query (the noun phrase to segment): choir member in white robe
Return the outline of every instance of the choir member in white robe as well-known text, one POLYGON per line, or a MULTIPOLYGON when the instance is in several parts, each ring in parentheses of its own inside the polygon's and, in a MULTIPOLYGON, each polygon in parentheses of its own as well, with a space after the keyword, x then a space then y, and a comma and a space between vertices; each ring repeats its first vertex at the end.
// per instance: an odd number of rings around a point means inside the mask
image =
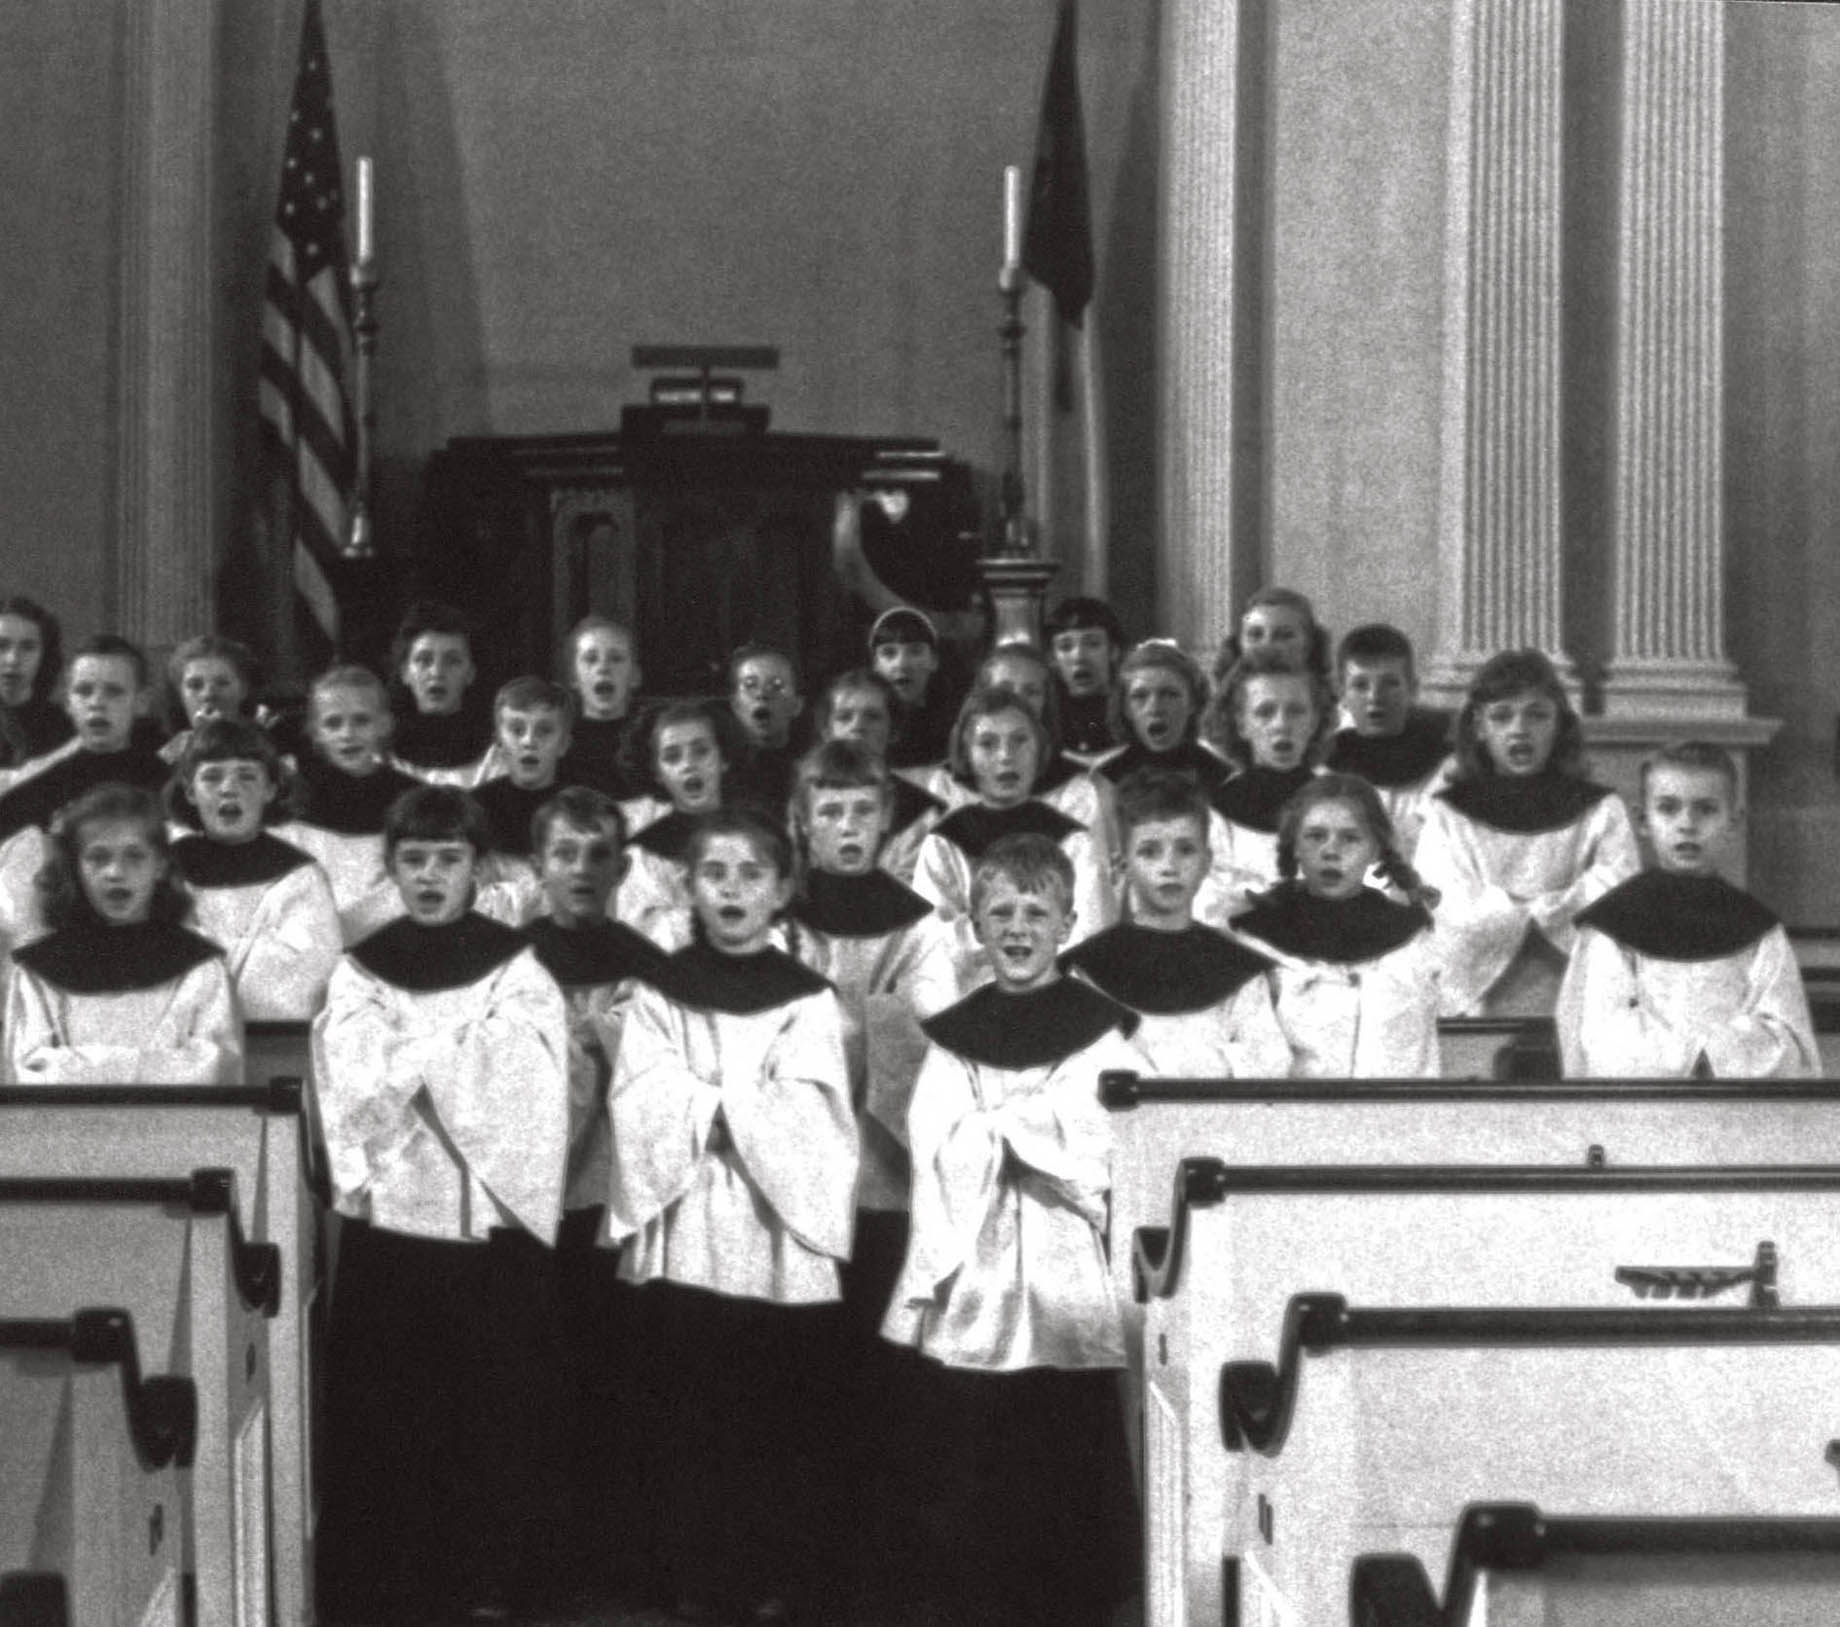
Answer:
POLYGON ((328 1448, 320 1539, 329 1609, 371 1620, 421 1612, 518 1611, 549 1576, 558 1529, 563 1361, 552 1253, 562 1211, 569 1128, 566 1015, 562 994, 520 934, 469 910, 474 867, 486 841, 483 817, 460 791, 424 786, 394 806, 385 841, 408 914, 370 936, 339 963, 313 1031, 314 1090, 341 1233, 337 1284, 326 1339, 328 1448))
POLYGON ((686 852, 699 936, 667 961, 656 986, 637 989, 622 1027, 610 1095, 613 1147, 607 1238, 621 1245, 623 1275, 644 1285, 634 1313, 652 1368, 641 1399, 663 1436, 654 1440, 662 1558, 679 1596, 701 1607, 769 1609, 814 1584, 830 1522, 822 1507, 834 1484, 836 1303, 850 1246, 858 1161, 841 1006, 827 982, 770 943, 775 917, 791 898, 791 853, 784 832, 743 807, 708 814, 686 852))
POLYGON ((1455 729, 1456 766, 1451 783, 1431 800, 1414 861, 1424 884, 1438 894, 1437 939, 1443 1016, 1546 1016, 1552 1013, 1579 911, 1640 868, 1635 832, 1620 797, 1585 777, 1582 726, 1549 660, 1536 650, 1496 655, 1478 672, 1455 729))
POLYGON ((1113 732, 1126 742, 1097 763, 1095 773, 1114 786, 1144 768, 1160 768, 1188 774, 1209 795, 1233 772, 1233 765, 1199 737, 1199 724, 1208 698, 1207 679, 1197 664, 1170 640, 1150 639, 1137 645, 1123 657, 1112 698, 1113 732))
POLYGON ((477 674, 466 617, 453 607, 424 599, 407 607, 390 649, 390 676, 402 695, 391 745, 393 766, 423 782, 472 789, 505 770, 504 755, 497 747, 491 710, 470 696, 477 674))
POLYGON ((5 1076, 13 1083, 237 1084, 242 1080, 242 1035, 222 954, 217 946, 181 925, 191 903, 173 879, 159 802, 147 790, 104 784, 81 796, 55 823, 39 889, 50 934, 18 952, 7 992, 4 1031, 5 1076))
POLYGON ((339 913, 343 942, 348 948, 402 913, 402 902, 385 866, 383 830, 390 805, 421 783, 383 760, 392 729, 384 685, 362 666, 333 667, 314 681, 309 694, 307 728, 311 752, 297 767, 294 817, 275 828, 275 834, 315 859, 328 878, 339 913))
POLYGON ((201 718, 188 732, 167 800, 176 813, 183 803, 202 825, 202 834, 181 836, 172 847, 173 864, 191 895, 197 929, 224 949, 239 1008, 245 1021, 305 1021, 316 1015, 343 945, 337 907, 324 872, 305 852, 262 829, 281 803, 286 769, 265 730, 241 720, 201 718))
MULTIPOLYGON (((855 668, 832 680, 822 692, 814 710, 814 728, 818 744, 834 741, 852 744, 886 762, 890 753, 897 700, 890 683, 866 668, 855 668)), ((889 780, 892 804, 887 833, 876 856, 876 863, 904 884, 911 885, 921 843, 947 809, 947 803, 905 774, 893 773, 889 780)))
POLYGON ((690 890, 683 857, 697 816, 723 806, 729 761, 736 750, 727 716, 700 702, 672 702, 643 719, 640 725, 641 758, 649 764, 657 797, 622 805, 627 819, 629 866, 610 907, 614 916, 670 952, 690 942, 690 890))
POLYGON ((1129 1480, 1115 1374, 1125 1361, 1124 1331, 1103 1248, 1110 1173, 1110 1130, 1096 1091, 1101 1071, 1143 1065, 1126 1038, 1132 1015, 1088 985, 1059 975, 1054 957, 1070 936, 1071 865, 1055 842, 1027 833, 993 845, 978 867, 973 909, 996 981, 922 1024, 931 1043, 914 1090, 906 1128, 913 1170, 911 1239, 883 1333, 942 1364, 928 1411, 944 1498, 958 1513, 933 1560, 954 1606, 969 1620, 1104 1622, 1128 1585, 1131 1536, 1129 1480))
POLYGON ((1292 1076, 1342 1078, 1437 1077, 1440 1066, 1436 1029, 1438 968, 1421 882, 1402 855, 1379 793, 1359 776, 1325 772, 1287 804, 1279 835, 1279 870, 1284 879, 1232 922, 1233 932, 1277 963, 1269 975, 1277 1020, 1290 1046, 1292 1076), (1403 895, 1396 900, 1368 882, 1375 875, 1403 895))
POLYGON ((1810 1077, 1820 1068, 1802 976, 1786 934, 1773 912, 1717 874, 1741 820, 1736 764, 1722 748, 1698 741, 1664 746, 1642 766, 1640 818, 1658 866, 1615 887, 1577 916, 1578 936, 1560 993, 1557 1017, 1564 1070, 1575 1077, 1709 1076, 1727 1078, 1810 1077))

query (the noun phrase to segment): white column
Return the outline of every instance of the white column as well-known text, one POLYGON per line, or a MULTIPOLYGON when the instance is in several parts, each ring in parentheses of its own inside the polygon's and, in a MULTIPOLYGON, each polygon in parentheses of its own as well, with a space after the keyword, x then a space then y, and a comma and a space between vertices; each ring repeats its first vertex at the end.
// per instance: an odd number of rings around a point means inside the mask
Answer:
POLYGON ((1454 0, 1449 162, 1437 637, 1424 679, 1429 697, 1448 703, 1460 698, 1477 666, 1501 649, 1530 646, 1544 650, 1569 673, 1561 636, 1560 412, 1561 0, 1454 0))
POLYGON ((213 131, 219 0, 137 0, 126 8, 124 145, 119 196, 122 203, 115 606, 120 631, 159 650, 213 625, 212 583, 219 541, 219 376, 213 330, 213 295, 219 268, 213 240, 213 131))
POLYGON ((1235 280, 1234 254, 1240 25, 1238 0, 1164 0, 1162 168, 1159 214, 1163 269, 1159 308, 1161 546, 1157 627, 1205 658, 1230 626, 1232 614, 1232 428, 1235 280))
POLYGON ((1720 0, 1623 0, 1613 452, 1614 639, 1603 699, 1608 716, 1742 717, 1746 695, 1723 644, 1723 123, 1724 21, 1720 0))

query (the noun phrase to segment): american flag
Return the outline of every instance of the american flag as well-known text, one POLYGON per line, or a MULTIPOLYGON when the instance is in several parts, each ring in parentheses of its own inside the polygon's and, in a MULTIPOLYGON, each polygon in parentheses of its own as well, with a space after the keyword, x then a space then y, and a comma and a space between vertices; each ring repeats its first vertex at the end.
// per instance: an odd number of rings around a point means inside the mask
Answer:
POLYGON ((266 279, 259 391, 261 419, 287 462, 290 492, 291 558, 296 594, 330 644, 338 642, 339 610, 327 571, 344 546, 356 461, 356 424, 346 381, 352 346, 342 175, 333 109, 330 72, 318 0, 307 0, 266 279))

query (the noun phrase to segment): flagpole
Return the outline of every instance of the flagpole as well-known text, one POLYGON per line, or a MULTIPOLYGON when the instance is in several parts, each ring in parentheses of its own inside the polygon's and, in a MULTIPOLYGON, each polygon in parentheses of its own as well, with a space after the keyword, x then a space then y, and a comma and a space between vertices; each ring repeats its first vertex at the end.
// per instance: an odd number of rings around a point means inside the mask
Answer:
POLYGON ((1007 255, 997 282, 1005 310, 998 331, 1002 343, 1003 377, 1004 466, 1000 478, 1000 535, 996 549, 979 560, 979 572, 990 604, 992 646, 1015 642, 1040 643, 1043 598, 1048 583, 1058 571, 1058 564, 1040 558, 1026 511, 1022 461, 1022 341, 1027 328, 1020 313, 1026 278, 1021 266, 1007 255))

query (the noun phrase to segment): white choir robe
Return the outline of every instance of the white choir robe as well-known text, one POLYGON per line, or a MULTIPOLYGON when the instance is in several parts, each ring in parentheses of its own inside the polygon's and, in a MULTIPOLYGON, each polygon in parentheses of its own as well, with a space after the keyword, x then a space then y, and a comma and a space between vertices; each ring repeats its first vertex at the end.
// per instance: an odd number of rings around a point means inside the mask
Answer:
POLYGON ((37 825, 27 825, 0 843, 0 951, 8 954, 44 936, 47 930, 35 881, 49 854, 49 836, 37 825))
POLYGON ((905 885, 911 886, 921 844, 947 809, 943 802, 903 775, 892 774, 890 780, 893 809, 892 828, 877 854, 876 865, 905 885))
MULTIPOLYGON (((1087 830, 1099 853, 1108 857, 1117 849, 1112 807, 1112 787, 1082 762, 1064 753, 1048 764, 1030 797, 1054 808, 1087 830)), ((945 765, 907 772, 906 778, 944 805, 946 813, 979 802, 979 792, 957 776, 945 765)))
MULTIPOLYGON (((223 956, 200 938, 204 951, 182 970, 144 988, 87 989, 70 986, 91 981, 35 970, 31 951, 12 968, 5 1006, 5 1078, 12 1084, 241 1084, 243 1079, 242 1029, 223 956)), ((61 933, 34 946, 49 953, 61 933)), ((136 928, 111 927, 83 930, 129 933, 136 928)), ((108 951, 100 947, 87 958, 95 962, 108 951)))
POLYGON ((456 923, 476 951, 449 955, 460 934, 400 919, 345 956, 332 975, 325 1007, 312 1029, 314 1085, 337 1211, 403 1235, 482 1243, 495 1227, 518 1227, 553 1245, 561 1215, 569 1130, 566 1015, 561 991, 521 939, 499 923, 471 914, 456 923), (453 961, 457 981, 433 989, 404 986, 416 971, 453 961), (392 973, 388 977, 364 963, 366 956, 392 973))
POLYGON ((659 1279, 727 1295, 786 1304, 830 1303, 840 1298, 839 1262, 850 1256, 858 1151, 849 1093, 843 1015, 835 993, 807 970, 772 948, 758 956, 726 957, 700 941, 673 957, 660 981, 684 993, 687 968, 718 958, 754 961, 789 997, 754 1011, 733 1011, 683 1003, 657 988, 640 986, 626 1013, 610 1090, 613 1154, 606 1236, 622 1245, 621 1275, 637 1283, 659 1279))
MULTIPOLYGON (((233 990, 244 1021, 307 1021, 319 1012, 330 976, 343 948, 338 911, 328 879, 319 865, 302 854, 299 862, 279 874, 237 885, 206 884, 188 873, 185 879, 194 904, 194 927, 224 950, 233 990)), ((212 845, 206 837, 192 835, 175 844, 174 857, 183 873, 186 869, 181 846, 212 845)))
MULTIPOLYGON (((975 859, 952 835, 954 815, 980 809, 982 804, 966 804, 946 817, 922 842, 915 866, 913 889, 933 904, 940 919, 952 936, 955 978, 960 989, 970 989, 991 975, 971 915, 970 889, 975 859)), ((1102 839, 1071 821, 1059 810, 1045 809, 1064 822, 1059 826, 1044 825, 1043 832, 1057 841, 1074 866, 1074 888, 1071 902, 1074 916, 1069 942, 1074 944, 1112 924, 1117 918, 1118 904, 1102 839)), ((1034 829, 1034 824, 1017 822, 1017 829, 1034 829)), ((1003 810, 998 816, 1019 814, 1020 809, 1003 810)))
POLYGON ((1562 822, 1533 832, 1499 828, 1463 814, 1449 799, 1463 790, 1461 781, 1430 801, 1414 864, 1423 883, 1437 892, 1436 941, 1440 955, 1441 1011, 1446 1016, 1549 1014, 1556 998, 1558 969, 1546 974, 1540 962, 1570 955, 1577 913, 1640 869, 1635 831, 1620 796, 1607 792, 1562 822), (1530 933, 1539 935, 1553 954, 1531 953, 1530 933))
POLYGON ((1780 928, 1738 954, 1701 961, 1669 960, 1637 953, 1599 931, 1581 929, 1562 987, 1556 1014, 1564 1071, 1568 1078, 1689 1077, 1702 1055, 1714 1077, 1744 1079, 1817 1077, 1819 1058, 1801 975, 1786 934, 1780 928))
MULTIPOLYGON (((835 897, 842 905, 859 888, 880 890, 893 879, 886 876, 842 877, 811 874, 783 929, 789 953, 832 984, 842 1005, 852 1100, 858 1120, 860 1161, 855 1207, 880 1212, 904 1212, 908 1207, 909 1181, 902 1144, 882 1127, 886 1122, 903 1122, 927 1043, 919 1022, 959 999, 950 934, 930 911, 877 931, 866 919, 846 924, 825 908, 835 897)), ((924 908, 924 901, 909 892, 912 902, 924 908)))
POLYGON ((344 947, 351 948, 403 913, 401 897, 385 866, 383 833, 342 832, 296 819, 273 827, 273 834, 308 854, 321 868, 333 893, 344 947))
POLYGON ((1230 920, 1278 880, 1278 824, 1283 805, 1314 777, 1316 771, 1306 764, 1286 771, 1255 764, 1236 773, 1210 793, 1209 868, 1192 910, 1197 920, 1224 932, 1230 920))
POLYGON ((694 817, 662 804, 663 814, 631 829, 625 851, 629 860, 626 873, 610 899, 607 911, 612 919, 625 924, 669 953, 687 946, 693 933, 689 877, 683 858, 694 817))
POLYGON ((1138 1021, 1130 1041, 1144 1058, 1146 1073, 1165 1078, 1284 1078, 1291 1070, 1291 1048, 1275 1014, 1266 975, 1271 962, 1215 930, 1195 922, 1183 933, 1167 933, 1126 921, 1081 945, 1066 956, 1065 967, 1134 1013, 1138 1021))
POLYGON ((1101 1071, 1143 1069, 1143 1058, 1114 1025, 1098 1030, 1061 1015, 1072 1000, 1102 1004, 1128 1023, 1128 1015, 1084 983, 1063 977, 1043 990, 1017 995, 987 985, 933 1021, 935 1029, 969 1013, 975 1029, 1060 1030, 1057 1058, 1015 1066, 976 1060, 934 1038, 914 1089, 907 1128, 913 1170, 912 1223, 907 1257, 883 1325, 884 1336, 950 1366, 987 1371, 1123 1367, 1125 1334, 1103 1246, 1110 1183, 1111 1131, 1096 1090, 1101 1071), (1022 1003, 1046 995, 1061 1003, 1039 1021, 1023 1013, 1022 1003), (1012 1022, 999 1003, 1016 1003, 1012 1022))
POLYGON ((1268 975, 1276 1019, 1288 1043, 1292 1078, 1439 1078, 1441 1062, 1437 1037, 1439 954, 1422 910, 1401 904, 1369 886, 1355 899, 1337 903, 1309 899, 1295 881, 1234 922, 1236 934, 1276 963, 1268 975), (1342 933, 1332 927, 1308 937, 1298 929, 1299 919, 1332 922, 1348 910, 1361 913, 1342 933))

